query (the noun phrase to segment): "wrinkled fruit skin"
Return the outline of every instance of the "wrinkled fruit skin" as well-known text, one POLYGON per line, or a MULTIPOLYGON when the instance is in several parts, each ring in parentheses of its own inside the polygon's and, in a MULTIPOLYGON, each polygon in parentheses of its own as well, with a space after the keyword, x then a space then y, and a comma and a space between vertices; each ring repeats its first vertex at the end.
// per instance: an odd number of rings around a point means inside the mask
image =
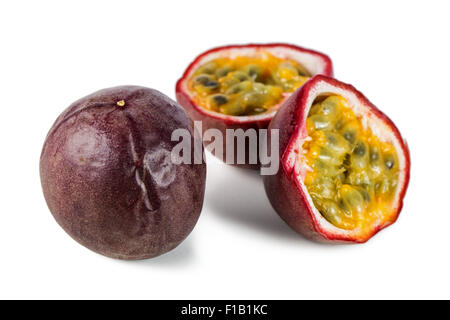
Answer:
POLYGON ((370 102, 366 97, 352 86, 325 76, 317 75, 300 88, 285 102, 269 125, 268 146, 270 153, 271 139, 270 129, 279 129, 279 141, 280 169, 276 175, 263 176, 266 193, 274 209, 279 215, 293 230, 314 241, 325 243, 361 243, 365 242, 378 232, 396 221, 403 206, 403 200, 409 183, 410 171, 410 157, 408 147, 393 122, 370 102), (307 200, 305 189, 301 188, 295 176, 295 170, 289 162, 288 156, 292 143, 299 131, 306 132, 305 120, 307 116, 304 112, 308 98, 312 91, 315 91, 315 87, 321 80, 338 89, 347 90, 355 94, 360 103, 370 110, 386 123, 392 132, 401 142, 401 151, 405 157, 404 181, 399 194, 399 201, 394 220, 390 222, 373 229, 371 233, 362 239, 346 232, 338 233, 334 230, 328 229, 322 226, 312 212, 313 203, 307 200))
POLYGON ((125 86, 101 90, 75 102, 59 116, 47 135, 40 159, 40 173, 43 192, 49 208, 56 220, 71 237, 91 250, 109 257, 121 259, 142 259, 154 257, 173 249, 184 240, 194 227, 201 212, 205 187, 206 164, 172 164, 169 154, 176 143, 171 141, 172 130, 184 128, 190 131, 193 138, 193 126, 183 109, 170 99, 156 90, 132 86, 125 86), (122 100, 126 103, 122 108, 116 103, 122 100))
MULTIPOLYGON (((177 101, 187 112, 192 120, 202 121, 202 130, 205 131, 212 128, 218 129, 225 138, 227 129, 242 129, 245 131, 249 129, 254 129, 258 131, 260 129, 266 129, 274 116, 269 114, 262 116, 229 116, 213 112, 208 112, 202 107, 197 105, 186 92, 185 84, 191 73, 205 57, 216 54, 221 51, 234 50, 247 50, 252 49, 257 50, 262 49, 281 48, 287 50, 297 51, 318 59, 320 66, 320 72, 313 74, 321 74, 329 76, 333 75, 332 61, 329 57, 322 53, 297 46, 283 43, 272 43, 268 44, 258 44, 232 45, 213 48, 201 54, 190 64, 176 84, 176 97, 177 101)), ((261 166, 258 155, 258 164, 249 164, 249 155, 250 149, 246 138, 245 155, 245 164, 237 164, 237 147, 235 141, 234 148, 234 159, 233 164, 239 167, 258 170, 261 166)), ((223 161, 225 161, 228 147, 224 138, 223 149, 223 161)), ((300 61, 305 67, 309 67, 305 61, 300 61)), ((258 136, 258 147, 259 145, 259 134, 258 136)))

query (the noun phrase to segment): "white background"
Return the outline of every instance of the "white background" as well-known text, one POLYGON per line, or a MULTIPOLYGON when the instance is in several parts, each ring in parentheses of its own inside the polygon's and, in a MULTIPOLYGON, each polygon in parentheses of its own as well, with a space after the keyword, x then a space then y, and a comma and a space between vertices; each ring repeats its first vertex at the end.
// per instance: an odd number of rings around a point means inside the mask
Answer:
POLYGON ((450 298, 450 211, 449 182, 450 52, 449 39, 450 23, 448 1, 230 1, 42 1, 2 1, 0 5, 0 105, 1 115, 0 200, 0 298, 285 298, 450 298), (199 223, 186 241, 172 252, 152 260, 133 262, 117 261, 95 254, 74 242, 55 222, 46 205, 41 191, 38 168, 40 152, 46 133, 59 113, 73 101, 101 88, 125 84, 136 84, 155 88, 174 98, 174 84, 188 64, 196 55, 213 46, 249 42, 288 42, 322 51, 332 57, 336 78, 354 85, 394 120, 410 146, 412 162, 411 181, 399 221, 363 245, 321 245, 306 240, 289 229, 269 206, 259 175, 226 166, 209 157, 205 203, 199 223))

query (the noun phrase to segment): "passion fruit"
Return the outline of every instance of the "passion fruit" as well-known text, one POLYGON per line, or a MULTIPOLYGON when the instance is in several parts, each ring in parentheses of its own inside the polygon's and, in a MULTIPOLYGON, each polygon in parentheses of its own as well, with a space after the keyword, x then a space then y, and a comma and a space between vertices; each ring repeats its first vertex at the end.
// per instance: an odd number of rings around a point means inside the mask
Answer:
POLYGON ((293 229, 309 238, 323 242, 365 242, 380 230, 395 222, 401 210, 410 175, 410 159, 408 147, 393 122, 370 102, 366 97, 352 86, 331 78, 319 75, 314 77, 288 99, 269 125, 269 142, 272 129, 279 129, 280 169, 276 175, 264 176, 265 189, 272 205, 278 213, 293 229))
POLYGON ((49 209, 60 226, 74 239, 91 250, 109 257, 123 259, 141 259, 155 257, 174 248, 183 241, 195 226, 202 208, 205 186, 206 164, 175 164, 171 157, 171 150, 177 142, 170 141, 174 129, 185 129, 191 134, 193 147, 195 137, 192 123, 182 108, 160 92, 148 88, 132 86, 122 86, 98 91, 75 102, 58 117, 47 135, 40 158, 40 172, 42 187, 49 209))
MULTIPOLYGON (((274 43, 268 44, 233 45, 214 48, 199 55, 188 67, 176 85, 176 94, 177 100, 186 110, 192 119, 202 121, 202 130, 218 129, 225 138, 227 129, 240 129, 244 130, 266 128, 280 106, 296 89, 304 84, 311 77, 318 74, 332 76, 332 64, 329 57, 319 52, 288 44, 274 43)), ((230 145, 230 141, 223 140, 223 155, 214 154, 223 160, 227 158, 227 149, 234 148, 234 160, 231 164, 238 164, 236 148, 236 144, 230 145)), ((245 150, 246 162, 239 166, 258 168, 260 161, 258 157, 256 163, 249 163, 249 153, 252 152, 247 143, 245 150)))

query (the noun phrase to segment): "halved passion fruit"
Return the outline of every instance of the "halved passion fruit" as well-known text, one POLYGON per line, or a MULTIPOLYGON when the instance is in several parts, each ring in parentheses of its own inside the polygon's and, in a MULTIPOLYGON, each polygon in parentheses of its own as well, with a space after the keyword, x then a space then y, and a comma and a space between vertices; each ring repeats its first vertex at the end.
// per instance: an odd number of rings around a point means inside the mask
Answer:
MULTIPOLYGON (((225 129, 252 129, 266 128, 280 106, 295 90, 301 86, 313 76, 319 74, 332 76, 332 64, 330 59, 324 54, 292 45, 284 44, 251 44, 247 45, 234 45, 215 48, 201 54, 191 63, 177 83, 176 88, 177 101, 184 107, 193 120, 202 121, 203 131, 214 127, 222 132, 225 138, 225 129)), ((224 160, 227 147, 224 140, 224 160)), ((249 151, 247 146, 246 151, 247 159, 249 151)), ((246 162, 246 166, 253 167, 246 162)))
POLYGON ((269 140, 271 136, 271 129, 279 129, 279 138, 280 170, 276 175, 264 177, 265 188, 270 201, 277 212, 293 229, 314 240, 336 242, 365 242, 380 230, 395 222, 400 212, 409 180, 410 170, 410 161, 408 147, 393 122, 352 86, 324 76, 316 76, 290 97, 276 115, 269 126, 269 140))

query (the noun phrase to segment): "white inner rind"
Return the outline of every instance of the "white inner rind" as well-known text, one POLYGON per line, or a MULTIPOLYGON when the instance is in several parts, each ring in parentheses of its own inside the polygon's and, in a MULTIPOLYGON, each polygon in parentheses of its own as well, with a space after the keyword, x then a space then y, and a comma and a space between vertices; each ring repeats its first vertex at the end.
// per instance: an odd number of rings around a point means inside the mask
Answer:
MULTIPOLYGON (((365 129, 369 128, 380 141, 389 143, 393 145, 397 153, 399 164, 399 173, 398 182, 391 208, 392 212, 397 211, 400 204, 399 198, 406 179, 405 170, 407 162, 402 146, 403 142, 395 135, 390 127, 367 107, 363 103, 353 92, 336 87, 324 81, 319 81, 310 91, 302 119, 305 121, 316 98, 321 95, 327 95, 336 94, 341 96, 347 100, 349 106, 360 120, 365 129)), ((303 156, 303 144, 309 138, 305 125, 301 125, 302 130, 299 133, 295 141, 291 142, 293 147, 287 156, 287 162, 289 167, 293 168, 297 180, 305 196, 316 221, 320 228, 327 230, 336 235, 345 236, 356 236, 362 233, 360 229, 347 230, 339 228, 327 221, 313 204, 313 201, 303 181, 309 168, 303 156)), ((377 221, 373 227, 382 226, 388 221, 377 221)))
MULTIPOLYGON (((312 76, 325 73, 326 62, 322 56, 306 52, 299 51, 293 48, 278 46, 272 47, 239 47, 220 50, 213 52, 202 57, 193 64, 188 74, 186 75, 181 83, 181 88, 189 97, 193 102, 194 100, 195 94, 190 91, 188 87, 188 82, 194 72, 202 65, 210 61, 220 58, 228 58, 233 59, 241 56, 260 57, 264 52, 268 52, 282 59, 290 59, 299 62, 312 76)), ((227 119, 231 119, 235 122, 239 123, 258 120, 270 119, 276 114, 278 107, 292 94, 290 93, 285 95, 282 101, 275 106, 275 110, 271 112, 258 115, 246 116, 235 116, 225 115, 217 112, 211 111, 201 107, 203 112, 212 116, 227 119)))

